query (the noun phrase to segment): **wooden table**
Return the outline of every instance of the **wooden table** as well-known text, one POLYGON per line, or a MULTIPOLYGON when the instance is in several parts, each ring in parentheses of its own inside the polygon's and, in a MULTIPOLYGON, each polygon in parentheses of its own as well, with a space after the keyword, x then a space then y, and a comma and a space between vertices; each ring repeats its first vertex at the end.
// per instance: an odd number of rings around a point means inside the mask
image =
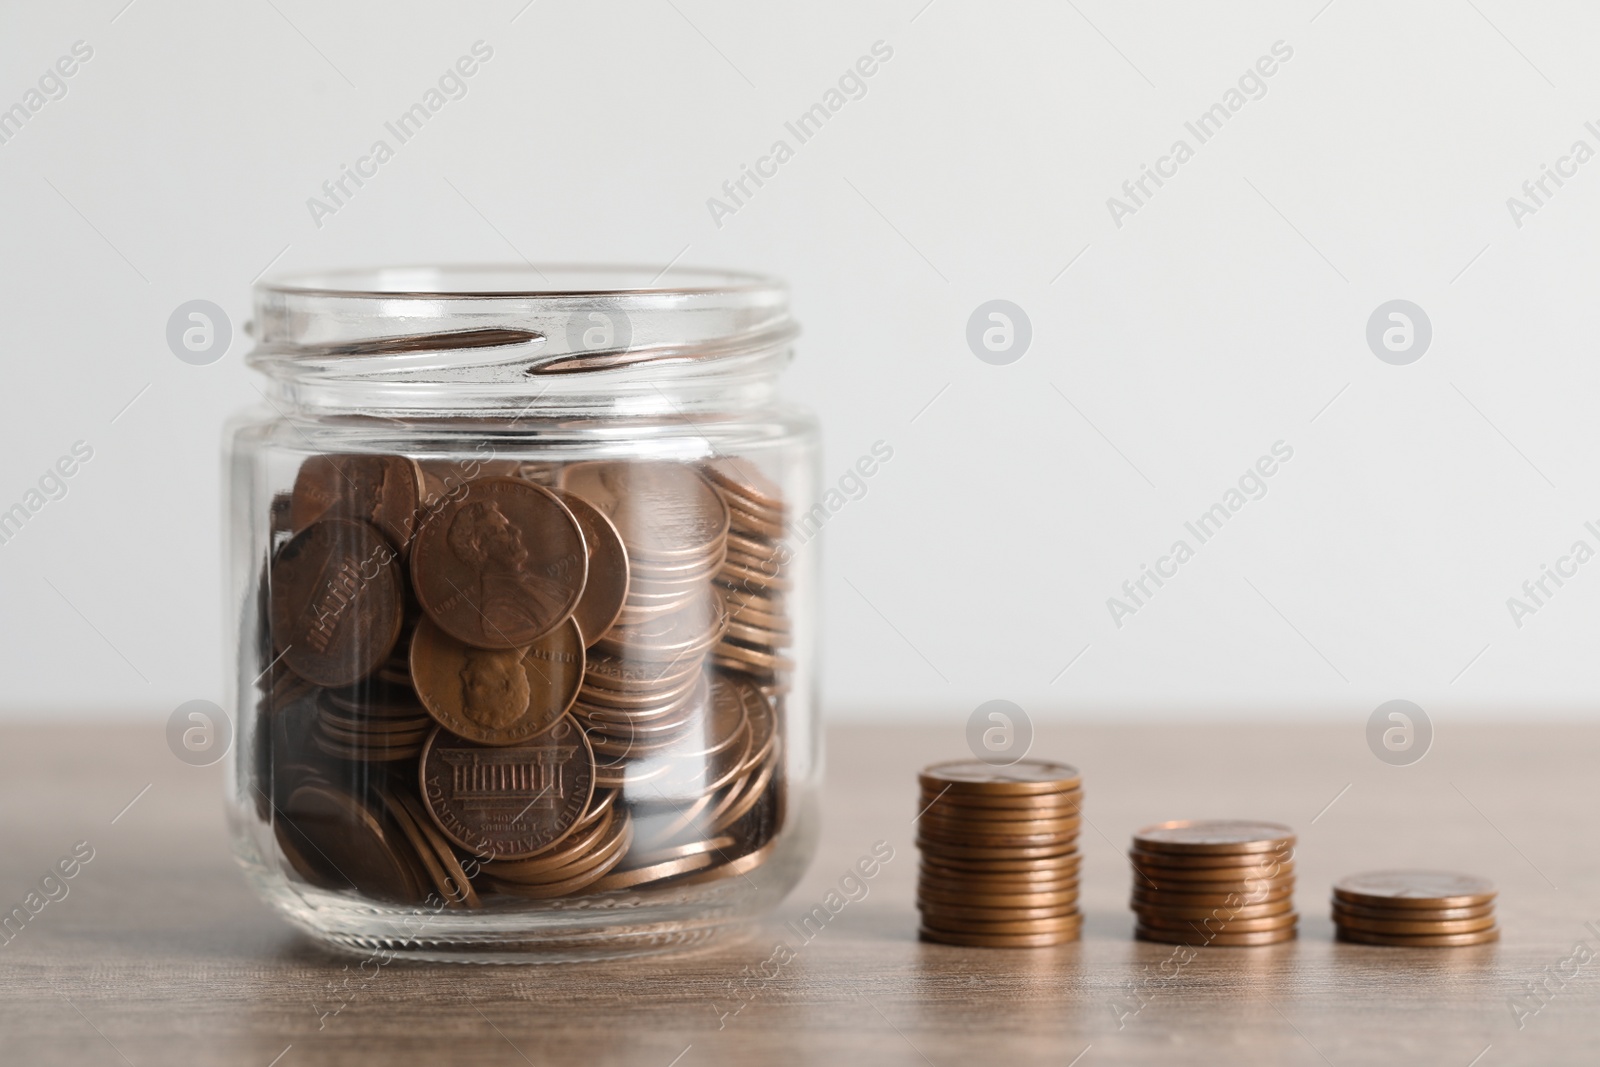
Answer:
POLYGON ((808 877, 764 928, 695 956, 577 966, 501 967, 393 964, 379 969, 323 954, 291 931, 254 899, 230 859, 221 812, 221 768, 191 769, 169 754, 159 727, 10 728, 0 733, 0 780, 5 810, 0 901, 9 910, 76 841, 90 841, 95 857, 0 952, 0 1062, 36 1065, 597 1064, 692 1067, 710 1063, 929 1064, 1435 1064, 1447 1067, 1600 1063, 1600 727, 1439 724, 1433 752, 1413 767, 1384 766, 1366 749, 1361 721, 1335 726, 1044 727, 1033 750, 1078 764, 1085 774, 1084 941, 1053 950, 967 950, 920 944, 915 937, 914 771, 924 763, 964 753, 961 728, 838 727, 831 732, 824 837, 808 877), (1246 816, 1286 821, 1299 829, 1300 941, 1263 949, 1210 949, 1173 975, 1159 969, 1171 949, 1132 941, 1123 848, 1134 827, 1160 818, 1246 816), (1424 951, 1335 944, 1326 908, 1330 882, 1342 873, 1398 865, 1438 866, 1482 873, 1499 884, 1503 941, 1494 947, 1424 951), (805 914, 878 839, 897 853, 863 899, 847 905, 779 976, 735 994, 744 969, 765 960, 784 920, 805 914), (1519 1030, 1508 1000, 1541 980, 1548 990, 1519 1030), (1562 965, 1584 939, 1596 957, 1562 965))

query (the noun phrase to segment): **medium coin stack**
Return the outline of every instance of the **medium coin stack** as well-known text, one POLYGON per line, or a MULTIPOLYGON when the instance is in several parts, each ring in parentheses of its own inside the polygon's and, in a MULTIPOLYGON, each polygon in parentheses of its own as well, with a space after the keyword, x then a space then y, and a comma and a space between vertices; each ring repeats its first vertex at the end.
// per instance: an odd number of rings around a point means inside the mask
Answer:
POLYGON ((792 644, 786 601, 792 582, 783 574, 788 551, 781 541, 786 519, 780 490, 748 461, 721 457, 705 465, 705 472, 727 506, 730 517, 726 557, 716 579, 730 616, 725 633, 713 652, 713 661, 726 668, 741 671, 760 679, 765 688, 774 687, 780 674, 794 666, 780 651, 792 644))
POLYGON ((1446 947, 1482 944, 1499 940, 1494 910, 1495 889, 1489 881, 1472 875, 1433 870, 1392 870, 1359 874, 1340 879, 1333 887, 1332 914, 1338 940, 1373 945, 1420 947, 1446 947))
POLYGON ((1078 940, 1082 917, 1077 907, 1080 857, 1077 847, 1082 791, 1078 769, 1056 762, 1028 759, 1004 767, 971 760, 934 764, 919 774, 921 793, 917 840, 921 855, 917 895, 922 940, 973 947, 1042 947, 1078 940))
MULTIPOLYGON (((783 715, 763 688, 779 677, 748 663, 712 663, 730 617, 718 579, 727 560, 731 506, 701 466, 660 461, 557 464, 499 459, 415 461, 391 455, 324 455, 305 460, 292 492, 275 497, 261 592, 260 678, 253 789, 288 864, 308 883, 383 901, 474 907, 485 897, 531 900, 731 877, 748 872, 771 855, 784 816, 783 715)), ((773 487, 764 502, 782 512, 773 487)))
POLYGON ((1136 937, 1143 940, 1191 945, 1243 946, 1272 944, 1296 938, 1297 918, 1293 903, 1294 880, 1292 855, 1296 837, 1290 827, 1268 822, 1224 820, 1172 821, 1144 828, 1134 835, 1130 858, 1133 869, 1132 909, 1137 915, 1136 937))

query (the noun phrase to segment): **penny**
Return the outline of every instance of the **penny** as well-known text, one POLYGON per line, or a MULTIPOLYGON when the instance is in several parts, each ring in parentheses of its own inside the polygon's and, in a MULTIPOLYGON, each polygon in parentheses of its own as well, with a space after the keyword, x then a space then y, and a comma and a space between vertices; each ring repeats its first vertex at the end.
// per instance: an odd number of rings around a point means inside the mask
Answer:
POLYGON ((652 865, 623 871, 613 871, 593 884, 593 890, 598 893, 637 887, 696 871, 712 866, 717 858, 713 853, 704 852, 652 865))
POLYGON ((759 469, 754 462, 745 458, 719 457, 705 463, 703 469, 716 487, 755 507, 781 512, 784 506, 781 489, 759 469))
POLYGON ((399 828, 380 818, 362 802, 341 790, 325 784, 306 784, 293 791, 283 806, 282 816, 301 855, 314 867, 331 873, 335 884, 346 886, 375 899, 415 902, 422 898, 422 888, 405 857, 408 847, 399 828))
POLYGON ((1078 787, 1081 778, 1078 770, 1070 765, 1037 759, 1024 759, 1008 766, 998 767, 976 760, 960 760, 932 765, 921 772, 918 779, 924 788, 932 788, 936 791, 948 786, 950 792, 957 794, 973 793, 1029 796, 1061 792, 1078 787))
POLYGON ((415 860, 423 875, 432 886, 445 906, 459 906, 464 902, 457 891, 449 885, 445 870, 423 834, 413 821, 410 815, 394 796, 380 790, 378 796, 389 816, 412 846, 409 856, 415 860))
POLYGON ((680 877, 674 882, 675 886, 682 887, 708 883, 745 875, 754 870, 768 860, 775 852, 779 842, 774 839, 754 850, 720 865, 711 867, 685 877, 680 877))
POLYGON ((1051 947, 1077 940, 1077 929, 1037 934, 1004 935, 992 934, 967 934, 931 929, 925 926, 918 931, 922 940, 958 946, 994 948, 1016 948, 1051 947))
POLYGON ((299 468, 288 506, 288 522, 296 533, 327 516, 349 518, 372 524, 383 533, 392 547, 403 552, 411 542, 423 490, 422 473, 414 461, 395 455, 340 454, 311 456, 299 468))
POLYGON ((552 491, 515 478, 497 477, 470 481, 461 495, 424 521, 416 535, 410 569, 416 596, 429 617, 446 633, 474 647, 508 649, 529 646, 569 617, 581 599, 587 575, 588 553, 579 522, 552 491))
POLYGON ((1006 861, 1035 858, 1052 858, 1076 853, 1076 843, 1071 841, 1057 844, 1023 847, 976 847, 954 846, 931 840, 919 834, 915 841, 925 854, 954 859, 1006 861))
POLYGON ((455 639, 425 619, 412 642, 410 660, 418 697, 435 720, 453 734, 486 745, 510 745, 533 738, 552 728, 576 701, 584 674, 583 639, 578 624, 570 618, 528 646, 510 649, 481 649, 455 639))
POLYGON ((1172 853, 1151 852, 1135 848, 1129 850, 1130 860, 1139 866, 1150 866, 1164 868, 1187 868, 1204 869, 1226 872, 1236 868, 1261 867, 1292 862, 1294 849, 1278 851, 1226 854, 1199 854, 1191 855, 1172 853))
POLYGON ((430 819, 420 801, 408 792, 396 791, 396 796, 437 857, 444 871, 445 881, 444 886, 446 898, 455 900, 470 908, 481 907, 481 901, 474 889, 470 879, 450 844, 439 832, 430 819))
POLYGON ((348 685, 368 676, 388 658, 400 634, 403 612, 403 581, 393 548, 368 524, 342 519, 327 519, 308 526, 278 549, 271 566, 270 623, 274 644, 284 664, 307 682, 330 687, 348 685))
POLYGON ((1152 928, 1140 925, 1136 929, 1136 937, 1141 940, 1164 943, 1191 945, 1197 947, 1238 947, 1276 944, 1296 939, 1296 927, 1291 926, 1280 930, 1214 934, 1207 932, 1152 928))
POLYGON ((1078 896, 1077 888, 1052 892, 1007 894, 947 891, 936 885, 923 883, 918 890, 918 900, 924 903, 939 903, 964 907, 1007 908, 1052 908, 1076 903, 1078 896))
POLYGON ((589 461, 565 466, 560 475, 560 488, 583 498, 611 519, 633 559, 668 561, 696 558, 718 552, 729 527, 728 506, 707 480, 693 468, 683 464, 664 461, 589 461))
POLYGON ((621 612, 629 590, 629 566, 626 551, 619 533, 608 518, 581 497, 558 491, 557 495, 573 514, 582 532, 588 555, 586 580, 580 600, 573 610, 573 616, 587 644, 591 645, 613 625, 621 612))
POLYGON ((1075 932, 1082 928, 1082 918, 1080 914, 1072 914, 1048 919, 952 922, 935 916, 922 916, 921 924, 924 928, 949 933, 979 936, 988 935, 1041 934, 1066 931, 1075 932))
POLYGON ((625 860, 627 870, 660 865, 676 860, 707 853, 719 853, 735 844, 731 835, 722 835, 717 837, 673 846, 659 848, 645 852, 637 852, 625 860))
POLYGON ((581 832, 575 831, 556 847, 530 859, 495 861, 489 869, 501 881, 533 882, 562 880, 573 865, 614 839, 620 827, 618 818, 613 810, 604 813, 581 832))
POLYGON ((1378 907, 1355 905, 1336 898, 1332 902, 1332 912, 1336 921, 1345 916, 1363 918, 1416 921, 1442 921, 1472 919, 1494 914, 1493 903, 1456 908, 1412 908, 1378 907))
POLYGON ((1283 899, 1259 904, 1252 904, 1237 906, 1193 907, 1132 903, 1132 910, 1141 915, 1148 914, 1170 919, 1199 920, 1211 919, 1231 921, 1280 915, 1293 912, 1293 900, 1283 899))
POLYGON ((1187 883, 1191 882, 1236 883, 1275 880, 1293 875, 1294 865, 1291 861, 1270 866, 1260 867, 1214 868, 1168 868, 1139 863, 1132 863, 1136 881, 1187 883))
POLYGON ((1079 913, 1075 902, 1056 906, 1032 908, 1014 907, 989 907, 945 904, 937 901, 919 901, 917 906, 920 914, 936 916, 945 921, 1018 921, 1026 919, 1057 918, 1079 913))
POLYGON ((1399 908, 1448 908, 1477 906, 1491 902, 1497 894, 1491 882, 1475 876, 1452 872, 1428 870, 1391 870, 1363 873, 1342 878, 1334 884, 1334 894, 1339 899, 1363 905, 1399 908))
POLYGON ((1079 871, 1075 868, 1062 872, 1044 872, 1044 876, 1008 876, 959 872, 933 866, 925 861, 919 869, 920 876, 928 884, 935 884, 954 890, 967 889, 996 892, 1017 892, 1054 891, 1077 886, 1079 871))
POLYGON ((1194 929, 1214 933, 1237 933, 1279 930, 1296 925, 1299 916, 1293 912, 1288 912, 1278 915, 1254 918, 1229 920, 1221 919, 1192 920, 1174 919, 1153 913, 1139 915, 1139 921, 1144 927, 1154 929, 1176 929, 1185 930, 1194 929))
POLYGON ((570 832, 588 806, 595 784, 595 761, 588 742, 579 729, 566 719, 535 739, 500 747, 482 746, 436 729, 426 742, 420 759, 421 791, 431 817, 450 841, 480 857, 498 859, 530 858, 557 844, 570 832))
POLYGON ((631 840, 632 824, 625 818, 619 818, 612 829, 613 837, 581 861, 556 872, 560 877, 534 881, 522 881, 493 877, 486 879, 497 891, 515 896, 532 899, 550 899, 570 895, 591 886, 614 869, 620 862, 631 840))
POLYGON ((1382 934, 1415 935, 1436 935, 1470 933, 1488 929, 1495 925, 1495 917, 1491 915, 1459 920, 1385 920, 1335 915, 1335 921, 1340 929, 1357 930, 1382 934))
POLYGON ((1398 935, 1380 934, 1340 927, 1336 934, 1337 940, 1373 945, 1426 948, 1466 946, 1489 943, 1499 940, 1500 932, 1497 927, 1466 933, 1431 935, 1398 935))
POLYGON ((918 822, 919 831, 927 836, 948 839, 954 843, 1003 845, 1008 844, 1031 845, 1048 843, 1053 840, 1075 838, 1079 829, 1079 820, 1040 821, 1025 823, 992 823, 970 822, 925 814, 918 822))
POLYGON ((1130 899, 1135 903, 1161 907, 1174 906, 1179 907, 1222 908, 1276 902, 1293 896, 1293 886, 1289 885, 1269 891, 1245 893, 1241 892, 1215 893, 1179 893, 1146 889, 1136 886, 1130 899))
POLYGON ((1047 871, 1076 870, 1081 862, 1081 855, 1074 850, 1057 856, 1027 859, 964 859, 943 855, 925 855, 923 862, 940 867, 984 873, 1010 874, 1047 871))
POLYGON ((1296 843, 1292 828, 1276 823, 1243 820, 1179 820, 1147 826, 1134 834, 1135 848, 1145 852, 1167 852, 1193 854, 1259 853, 1286 849, 1296 843))

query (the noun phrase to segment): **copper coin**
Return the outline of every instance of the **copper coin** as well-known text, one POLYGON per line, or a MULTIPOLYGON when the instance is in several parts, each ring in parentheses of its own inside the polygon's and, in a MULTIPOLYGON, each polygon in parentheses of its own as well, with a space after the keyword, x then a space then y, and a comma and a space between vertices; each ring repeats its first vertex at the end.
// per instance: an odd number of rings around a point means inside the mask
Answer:
POLYGON ((977 860, 962 859, 936 854, 923 854, 923 863, 929 866, 980 873, 1009 874, 1041 872, 1057 872, 1065 870, 1077 870, 1081 861, 1081 855, 1075 851, 1057 856, 1029 859, 995 860, 991 859, 977 860))
POLYGON ((722 835, 717 837, 683 844, 658 848, 648 851, 637 851, 625 860, 627 870, 655 866, 676 860, 707 853, 716 853, 721 860, 723 851, 734 846, 735 842, 731 835, 722 835))
POLYGON ((1049 872, 1049 877, 1033 878, 1013 878, 977 875, 967 872, 957 873, 942 869, 930 867, 925 864, 919 867, 920 884, 936 885, 955 891, 971 891, 1003 893, 1052 892, 1077 887, 1080 873, 1075 869, 1065 872, 1049 872))
POLYGON ((352 518, 378 527, 394 549, 405 551, 413 535, 423 488, 422 475, 416 463, 406 457, 391 455, 340 454, 312 456, 305 460, 298 471, 289 506, 289 523, 297 533, 325 517, 352 518))
POLYGON ((510 745, 533 738, 552 728, 573 705, 582 683, 584 667, 583 639, 575 620, 569 619, 525 648, 486 649, 464 644, 425 619, 411 645, 411 668, 420 700, 435 720, 455 735, 486 745, 510 745))
POLYGON ((1274 880, 1291 876, 1295 869, 1292 860, 1260 867, 1212 868, 1167 868, 1141 863, 1132 864, 1135 882, 1196 883, 1239 883, 1274 880))
POLYGON ((409 793, 397 791, 396 796, 437 856, 445 874, 445 895, 447 899, 453 899, 470 908, 481 907, 481 901, 475 891, 468 876, 450 844, 440 833, 429 817, 420 801, 409 793))
POLYGON ((307 784, 296 789, 285 801, 280 815, 303 858, 314 868, 331 874, 331 884, 352 887, 360 894, 382 900, 419 901, 424 891, 407 859, 409 846, 399 828, 344 791, 325 784, 307 784))
POLYGON ((1196 920, 1170 919, 1155 912, 1141 913, 1138 921, 1147 928, 1158 929, 1200 930, 1211 933, 1237 933, 1279 930, 1296 925, 1299 916, 1295 913, 1289 912, 1279 915, 1249 919, 1223 920, 1196 920))
POLYGON ((591 887, 602 878, 615 869, 625 855, 632 838, 632 823, 626 816, 619 816, 610 828, 611 836, 580 861, 556 872, 564 877, 524 882, 506 879, 494 879, 491 883, 498 892, 531 899, 549 899, 569 895, 591 887))
POLYGON ((612 520, 632 558, 663 561, 698 558, 718 551, 729 526, 728 509, 720 495, 694 467, 680 463, 652 460, 627 462, 595 461, 578 463, 565 467, 560 474, 560 487, 585 499, 612 520))
POLYGON ((959 760, 930 765, 919 774, 919 782, 925 790, 930 788, 936 792, 948 787, 950 792, 958 795, 972 793, 1013 796, 1058 793, 1077 788, 1082 780, 1077 768, 1057 762, 1034 759, 1024 759, 1008 766, 998 767, 976 760, 959 760))
POLYGON ((683 657, 677 660, 657 661, 643 661, 595 650, 586 657, 585 684, 593 688, 604 690, 607 698, 612 694, 652 694, 672 689, 700 670, 701 662, 693 657, 683 657))
POLYGON ((368 524, 342 519, 327 519, 307 527, 277 550, 270 569, 270 616, 273 641, 285 665, 306 681, 329 687, 348 685, 368 676, 388 658, 400 634, 403 612, 403 581, 394 549, 368 524))
POLYGON ((1197 947, 1237 947, 1267 945, 1295 940, 1298 928, 1292 926, 1277 930, 1215 934, 1200 931, 1151 928, 1141 925, 1136 928, 1136 937, 1141 940, 1164 943, 1189 945, 1197 947))
POLYGON ((1499 940, 1500 930, 1496 927, 1469 933, 1430 935, 1396 935, 1380 934, 1346 928, 1341 926, 1336 933, 1337 940, 1374 945, 1426 948, 1466 946, 1483 944, 1499 940))
POLYGON ((1253 892, 1199 893, 1175 892, 1149 889, 1136 885, 1130 899, 1135 903, 1162 907, 1166 906, 1212 908, 1270 903, 1293 897, 1293 885, 1287 885, 1276 889, 1253 892))
POLYGON ((686 657, 709 650, 719 640, 727 622, 727 615, 720 600, 710 593, 703 593, 686 606, 657 618, 637 623, 619 623, 597 642, 598 651, 628 659, 680 662, 686 657))
POLYGON ((1230 855, 1212 854, 1187 855, 1183 854, 1151 852, 1139 849, 1130 849, 1129 860, 1139 866, 1150 866, 1164 868, 1191 868, 1218 871, 1217 877, 1232 876, 1224 873, 1236 868, 1261 867, 1291 862, 1294 856, 1293 848, 1280 851, 1239 853, 1230 855))
POLYGON ((932 916, 924 916, 921 921, 923 928, 939 931, 979 936, 988 935, 1042 934, 1056 932, 1076 932, 1082 928, 1082 915, 1074 914, 1046 919, 1002 921, 978 921, 956 922, 932 916))
POLYGON ((779 486, 764 474, 754 461, 741 457, 719 457, 704 464, 705 473, 717 487, 754 506, 781 512, 784 506, 782 492, 779 486))
POLYGON ((1076 841, 1038 846, 993 847, 957 846, 928 839, 920 835, 914 841, 924 854, 936 857, 963 860, 985 861, 990 860, 1000 861, 1041 858, 1053 858, 1077 853, 1076 841))
POLYGON ((626 551, 619 533, 609 519, 586 501, 574 494, 557 492, 559 497, 572 513, 582 531, 588 555, 587 577, 581 597, 573 615, 587 644, 592 644, 614 624, 621 611, 629 590, 629 566, 626 551))
POLYGON ((1057 892, 1016 894, 982 893, 946 890, 936 885, 924 884, 918 887, 917 898, 921 904, 942 904, 963 907, 1004 908, 1053 908, 1077 903, 1079 895, 1076 888, 1057 892))
POLYGON ((421 788, 429 813, 448 839, 477 856, 496 859, 530 858, 557 844, 570 833, 587 808, 595 785, 595 762, 587 740, 575 725, 564 719, 539 737, 510 746, 494 747, 479 745, 437 729, 425 743, 420 762, 421 788))
POLYGON ((937 848, 946 847, 994 849, 1008 850, 1046 848, 1065 850, 1076 847, 1077 833, 1026 835, 980 834, 964 830, 953 830, 925 823, 919 824, 917 840, 920 844, 937 848))
POLYGON ((449 884, 447 874, 427 839, 397 798, 379 790, 379 798, 393 823, 398 826, 413 848, 409 854, 446 906, 459 906, 465 903, 460 891, 449 884))
POLYGON ((1195 854, 1224 854, 1278 851, 1292 847, 1296 839, 1292 829, 1281 824, 1247 820, 1176 820, 1146 827, 1136 832, 1133 841, 1136 849, 1145 852, 1195 854))
POLYGON ((1493 903, 1457 908, 1420 908, 1372 907, 1352 904, 1334 897, 1331 903, 1333 916, 1336 922, 1345 916, 1370 919, 1416 921, 1446 921, 1479 918, 1495 914, 1493 903))
POLYGON ((1363 873, 1342 878, 1333 885, 1336 898, 1362 905, 1378 907, 1437 909, 1476 906, 1491 902, 1497 895, 1492 883, 1481 877, 1453 872, 1426 870, 1392 870, 1363 873))
POLYGON ((719 859, 713 852, 703 852, 645 867, 636 868, 625 871, 614 871, 593 884, 593 891, 597 893, 630 888, 641 888, 653 883, 700 870, 712 866, 719 859))
POLYGON ((1260 918, 1284 914, 1294 911, 1291 898, 1266 903, 1235 906, 1201 907, 1190 907, 1134 903, 1129 906, 1138 914, 1155 914, 1169 919, 1234 921, 1240 919, 1260 918))
POLYGON ((971 819, 962 814, 953 814, 936 806, 920 816, 919 824, 924 827, 945 829, 984 835, 1022 836, 1058 834, 1077 834, 1082 820, 1076 816, 1046 819, 971 819))
POLYGON ((486 648, 518 648, 530 645, 566 619, 580 602, 586 581, 588 553, 579 522, 552 491, 515 478, 478 478, 420 526, 410 561, 415 594, 428 615, 443 631, 472 646, 486 648))
POLYGON ((990 907, 946 904, 938 901, 918 901, 917 908, 923 916, 935 916, 947 924, 952 921, 1014 921, 1055 918, 1078 914, 1078 908, 1075 902, 1049 907, 1028 908, 1018 907, 990 907))
POLYGON ((522 882, 559 881, 567 876, 565 872, 584 857, 616 837, 620 821, 615 809, 610 809, 580 832, 575 830, 556 847, 530 859, 520 860, 497 860, 488 868, 499 880, 522 882))
POLYGON ((923 788, 916 807, 918 811, 936 810, 948 814, 983 818, 992 813, 994 818, 1046 818, 1069 817, 1077 815, 1083 802, 1081 788, 1054 794, 1009 796, 966 793, 957 794, 949 790, 923 788))
POLYGON ((1414 935, 1425 934, 1435 935, 1469 933, 1487 929, 1495 925, 1495 917, 1491 915, 1459 920, 1384 920, 1335 915, 1335 923, 1342 928, 1382 934, 1414 935))
POLYGON ((1003 935, 993 934, 970 934, 931 929, 925 926, 918 931, 921 940, 956 946, 991 948, 1029 948, 1052 947, 1078 940, 1078 929, 1036 934, 1003 935))

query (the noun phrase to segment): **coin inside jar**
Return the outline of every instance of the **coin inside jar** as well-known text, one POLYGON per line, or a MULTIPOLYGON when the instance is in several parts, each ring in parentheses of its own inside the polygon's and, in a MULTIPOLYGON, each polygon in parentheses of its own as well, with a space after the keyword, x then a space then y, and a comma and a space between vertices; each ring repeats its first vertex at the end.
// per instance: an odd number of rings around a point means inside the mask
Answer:
POLYGON ((272 561, 270 614, 274 641, 285 664, 304 680, 323 686, 344 686, 368 677, 387 659, 400 634, 403 613, 401 575, 394 550, 369 524, 343 519, 326 519, 309 525, 280 548, 272 561))
POLYGON ((419 625, 410 650, 411 671, 420 701, 439 724, 462 738, 488 745, 509 745, 535 737, 553 727, 574 703, 581 687, 584 671, 583 639, 577 624, 571 618, 528 646, 514 649, 483 649, 455 640, 428 620, 419 625))
POLYGON ((347 517, 370 523, 383 532, 392 547, 403 552, 409 547, 419 509, 423 484, 420 467, 408 458, 392 455, 343 454, 311 456, 301 464, 288 504, 288 522, 296 533, 325 517, 347 517))
POLYGON ((578 520, 552 491, 515 478, 495 477, 468 481, 462 493, 427 519, 417 533, 409 567, 416 594, 428 617, 449 635, 481 649, 527 647, 568 618, 580 602, 587 577, 588 552, 578 520))

